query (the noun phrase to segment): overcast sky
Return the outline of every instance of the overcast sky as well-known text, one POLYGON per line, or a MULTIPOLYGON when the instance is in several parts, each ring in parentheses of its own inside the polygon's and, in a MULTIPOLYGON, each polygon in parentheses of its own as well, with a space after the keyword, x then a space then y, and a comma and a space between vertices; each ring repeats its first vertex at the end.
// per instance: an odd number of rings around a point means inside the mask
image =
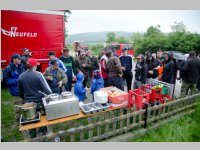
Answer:
POLYGON ((112 31, 122 31, 137 32, 137 31, 141 32, 145 32, 147 28, 151 25, 157 26, 155 25, 161 25, 161 28, 162 32, 170 32, 171 30, 171 25, 176 21, 180 22, 181 21, 187 26, 187 30, 200 33, 200 11, 198 10, 143 10, 72 10, 72 14, 70 16, 68 21, 69 21, 67 25, 69 33, 70 34, 89 32, 112 31))

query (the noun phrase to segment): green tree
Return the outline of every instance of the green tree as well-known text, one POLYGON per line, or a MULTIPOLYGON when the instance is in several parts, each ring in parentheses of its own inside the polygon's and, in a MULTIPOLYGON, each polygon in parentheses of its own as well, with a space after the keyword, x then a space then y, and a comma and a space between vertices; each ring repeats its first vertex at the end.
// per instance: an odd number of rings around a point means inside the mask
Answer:
POLYGON ((120 37, 118 37, 117 40, 118 43, 125 44, 129 43, 129 40, 126 38, 122 36, 120 37))
MULTIPOLYGON (((66 24, 68 21, 69 16, 73 13, 69 10, 64 10, 64 20, 66 24)), ((65 38, 67 38, 68 34, 68 30, 65 26, 64 31, 65 29, 65 38)))
POLYGON ((118 41, 116 39, 116 34, 113 32, 108 32, 106 36, 107 36, 106 43, 110 43, 118 41))
POLYGON ((186 32, 186 26, 182 23, 184 22, 176 22, 175 20, 174 25, 171 26, 172 31, 175 32, 186 32))

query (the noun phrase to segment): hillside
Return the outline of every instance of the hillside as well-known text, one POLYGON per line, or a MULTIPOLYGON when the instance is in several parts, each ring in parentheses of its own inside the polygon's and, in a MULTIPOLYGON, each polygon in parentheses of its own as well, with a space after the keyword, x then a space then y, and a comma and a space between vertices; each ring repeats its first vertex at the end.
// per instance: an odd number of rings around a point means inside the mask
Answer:
MULTIPOLYGON (((73 43, 73 41, 77 40, 82 41, 89 43, 98 42, 102 42, 106 41, 106 34, 109 32, 90 32, 86 33, 72 34, 71 35, 70 33, 66 39, 66 43, 68 43, 66 44, 73 43)), ((133 34, 132 32, 117 31, 115 32, 117 36, 118 37, 122 36, 127 38, 130 39, 133 34)))

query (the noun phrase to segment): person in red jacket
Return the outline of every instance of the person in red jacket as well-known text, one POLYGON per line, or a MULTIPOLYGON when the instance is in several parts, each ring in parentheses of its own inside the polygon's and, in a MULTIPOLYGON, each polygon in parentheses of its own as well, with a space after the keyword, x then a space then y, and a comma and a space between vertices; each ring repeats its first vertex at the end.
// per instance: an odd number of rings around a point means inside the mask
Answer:
POLYGON ((108 75, 106 71, 106 65, 108 61, 109 50, 108 52, 105 48, 104 53, 101 57, 100 59, 100 63, 101 75, 104 80, 104 83, 106 83, 108 78, 108 75))

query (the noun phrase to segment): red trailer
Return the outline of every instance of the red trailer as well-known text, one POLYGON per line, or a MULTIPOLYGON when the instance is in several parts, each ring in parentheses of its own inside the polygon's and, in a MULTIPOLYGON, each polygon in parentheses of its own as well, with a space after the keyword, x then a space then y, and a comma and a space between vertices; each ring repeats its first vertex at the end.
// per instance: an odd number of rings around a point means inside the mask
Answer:
POLYGON ((24 48, 28 48, 32 53, 32 57, 38 59, 40 63, 42 71, 47 67, 48 63, 48 52, 53 51, 55 52, 57 56, 60 56, 61 52, 64 47, 65 43, 64 37, 64 29, 65 25, 64 18, 64 11, 47 11, 41 10, 25 11, 1 10, 1 45, 2 43, 1 50, 1 65, 3 69, 9 64, 11 56, 16 53, 18 54, 22 54, 24 48))

